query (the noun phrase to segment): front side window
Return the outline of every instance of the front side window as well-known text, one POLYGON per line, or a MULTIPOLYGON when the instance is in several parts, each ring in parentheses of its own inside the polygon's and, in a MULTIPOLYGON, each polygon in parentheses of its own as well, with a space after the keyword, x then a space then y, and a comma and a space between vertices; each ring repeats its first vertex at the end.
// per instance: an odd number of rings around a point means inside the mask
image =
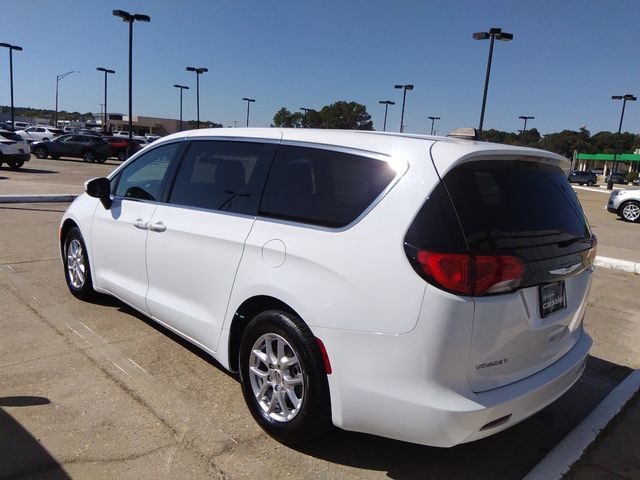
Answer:
POLYGON ((180 167, 168 201, 173 204, 252 215, 256 216, 266 176, 276 148, 274 144, 231 141, 193 141, 190 146, 180 167))
POLYGON ((364 212, 391 182, 397 173, 385 162, 374 159, 346 153, 311 148, 291 146, 280 146, 268 179, 261 208, 261 215, 329 227, 340 227, 348 225, 364 212))
POLYGON ((115 189, 115 196, 154 201, 160 201, 165 184, 170 163, 175 157, 180 144, 178 143, 172 143, 154 149, 139 157, 132 163, 126 166, 115 178, 117 182, 115 189))

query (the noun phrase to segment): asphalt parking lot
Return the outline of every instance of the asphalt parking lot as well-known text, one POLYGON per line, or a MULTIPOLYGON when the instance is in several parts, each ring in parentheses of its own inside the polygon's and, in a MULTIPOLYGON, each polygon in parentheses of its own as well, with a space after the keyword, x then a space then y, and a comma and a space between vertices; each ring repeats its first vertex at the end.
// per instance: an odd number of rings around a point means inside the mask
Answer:
MULTIPOLYGON (((0 478, 151 478, 155 479, 204 478, 333 478, 348 479, 481 478, 504 479, 521 478, 604 398, 633 368, 640 368, 640 348, 637 343, 640 326, 640 276, 607 269, 597 269, 584 324, 595 340, 584 376, 565 396, 518 426, 487 439, 449 449, 430 448, 366 435, 335 430, 320 442, 302 449, 291 449, 276 442, 261 431, 245 408, 238 381, 197 349, 115 300, 104 296, 96 303, 82 303, 70 295, 65 286, 57 243, 58 222, 67 204, 0 204, 0 390, 0 478)), ((55 193, 80 193, 85 179, 104 175, 120 163, 86 164, 81 161, 32 160, 20 171, 0 170, 0 194, 55 193)), ((576 191, 599 238, 599 254, 640 262, 640 225, 622 223, 603 209, 607 196, 597 191, 576 191)))

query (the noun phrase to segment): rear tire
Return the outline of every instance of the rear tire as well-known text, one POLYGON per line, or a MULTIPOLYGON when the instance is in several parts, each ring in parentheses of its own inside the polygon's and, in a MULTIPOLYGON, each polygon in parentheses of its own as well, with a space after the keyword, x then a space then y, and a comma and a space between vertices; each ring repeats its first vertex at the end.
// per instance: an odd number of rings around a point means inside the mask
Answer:
POLYGON ((127 156, 126 151, 122 150, 123 151, 118 152, 117 159, 121 161, 125 161, 127 158, 127 156))
POLYGON ((587 182, 587 186, 593 186, 594 184, 594 182, 590 180, 590 181, 587 182))
POLYGON ((92 276, 86 246, 80 231, 77 227, 73 227, 66 235, 63 246, 63 256, 65 268, 65 277, 67 285, 71 293, 76 297, 82 300, 88 300, 94 297, 96 293, 92 285, 92 276))
POLYGON ((583 186, 584 184, 584 182, 578 182, 580 186, 583 186))
POLYGON ((39 159, 46 159, 48 155, 47 151, 46 149, 42 147, 38 147, 34 152, 34 155, 39 159))
POLYGON ((629 201, 622 204, 619 210, 619 214, 626 222, 640 223, 640 202, 633 201, 629 201))
POLYGON ((85 152, 84 152, 82 157, 84 162, 88 162, 90 163, 95 161, 95 156, 92 151, 87 151, 85 152))
POLYGON ((246 404, 257 423, 270 435, 284 444, 295 445, 310 441, 327 431, 331 425, 328 381, 319 347, 313 334, 301 319, 288 312, 270 310, 258 314, 247 326, 241 341, 239 358, 241 385, 246 404))
POLYGON ((15 161, 8 161, 7 164, 8 165, 10 169, 16 170, 20 168, 25 164, 24 160, 17 160, 15 161))

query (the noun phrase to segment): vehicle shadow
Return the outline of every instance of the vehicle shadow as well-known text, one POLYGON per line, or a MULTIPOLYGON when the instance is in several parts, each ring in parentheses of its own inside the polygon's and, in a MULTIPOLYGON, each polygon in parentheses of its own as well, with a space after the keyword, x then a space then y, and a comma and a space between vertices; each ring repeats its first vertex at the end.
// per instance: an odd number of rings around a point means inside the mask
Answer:
MULTIPOLYGON (((38 169, 34 168, 28 168, 22 167, 19 169, 14 170, 7 167, 6 168, 3 164, 2 169, 10 171, 14 173, 19 173, 42 174, 52 174, 59 173, 58 171, 38 169)), ((7 178, 5 177, 0 177, 1 178, 7 178)))
MULTIPOLYGON (((2 458, 0 465, 0 478, 31 478, 35 477, 59 480, 70 478, 61 466, 33 436, 3 408, 0 408, 0 450, 2 458)), ((0 407, 26 407, 51 404, 49 399, 42 397, 18 396, 16 397, 0 397, 0 407)))

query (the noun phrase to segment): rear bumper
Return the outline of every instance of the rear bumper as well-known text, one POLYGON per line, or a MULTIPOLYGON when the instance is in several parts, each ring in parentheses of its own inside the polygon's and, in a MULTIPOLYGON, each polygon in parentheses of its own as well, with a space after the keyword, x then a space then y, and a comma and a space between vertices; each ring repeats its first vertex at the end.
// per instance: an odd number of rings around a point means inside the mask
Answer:
MULTIPOLYGON (((592 343, 591 337, 583 331, 574 347, 556 362, 535 374, 506 386, 480 393, 473 393, 461 378, 448 378, 447 369, 428 360, 432 353, 424 353, 428 348, 417 331, 404 335, 387 335, 319 329, 315 334, 325 342, 333 369, 333 374, 328 376, 331 393, 332 418, 335 425, 344 429, 368 433, 415 443, 441 447, 448 447, 484 438, 510 427, 534 414, 561 396, 577 381, 584 370, 587 356, 592 343), (484 426, 508 416, 505 420, 489 429, 484 426)), ((435 353, 448 358, 444 363, 449 363, 452 354, 465 357, 455 352, 455 345, 447 345, 445 336, 444 345, 435 353)))
POLYGON ((19 161, 26 162, 30 160, 30 154, 28 153, 4 153, 1 158, 2 162, 8 162, 19 161))

